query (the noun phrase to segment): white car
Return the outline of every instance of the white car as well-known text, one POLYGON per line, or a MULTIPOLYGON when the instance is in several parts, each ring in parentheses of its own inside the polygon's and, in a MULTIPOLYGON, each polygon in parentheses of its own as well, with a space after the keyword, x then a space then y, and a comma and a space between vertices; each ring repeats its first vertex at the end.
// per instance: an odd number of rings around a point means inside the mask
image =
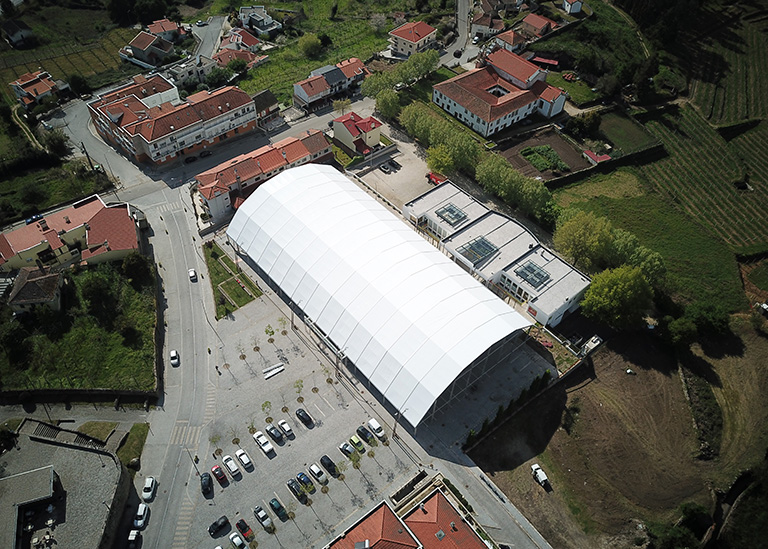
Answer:
POLYGON ((252 435, 254 440, 262 450, 267 455, 274 451, 274 449, 272 445, 266 437, 261 431, 258 431, 252 435))
POLYGON ((386 440, 386 435, 383 428, 376 419, 371 418, 368 422, 368 427, 374 435, 382 441, 386 440))
POLYGON ((313 463, 307 468, 311 474, 319 483, 323 484, 327 484, 328 480, 327 476, 317 464, 318 463, 313 463))
POLYGON ((195 282, 197 281, 197 274, 195 269, 189 269, 188 273, 190 281, 195 282))
POLYGON ((170 353, 170 361, 171 365, 175 367, 180 365, 180 358, 177 350, 171 350, 170 353))
POLYGON ((234 532, 230 534, 229 538, 234 547, 239 548, 245 547, 245 543, 241 536, 236 532, 234 532))
POLYGON ((253 465, 251 460, 247 453, 243 449, 239 449, 236 451, 236 455, 239 460, 246 469, 251 467, 253 465))
POLYGON ((278 420, 278 425, 280 428, 284 433, 286 437, 293 437, 294 435, 293 431, 289 425, 286 420, 278 420))
POLYGON ((269 530, 272 526, 272 521, 268 514, 260 506, 256 506, 253 510, 254 515, 259 521, 265 529, 269 530))
POLYGON ((230 474, 234 477, 240 474, 239 468, 234 460, 230 455, 223 456, 223 462, 230 474))
POLYGON ((148 518, 149 512, 149 507, 145 503, 141 503, 138 507, 137 512, 134 518, 134 527, 138 529, 142 529, 146 526, 148 518))
POLYGON ((150 476, 146 478, 142 491, 142 498, 145 502, 150 501, 154 498, 157 483, 156 482, 155 478, 150 476))

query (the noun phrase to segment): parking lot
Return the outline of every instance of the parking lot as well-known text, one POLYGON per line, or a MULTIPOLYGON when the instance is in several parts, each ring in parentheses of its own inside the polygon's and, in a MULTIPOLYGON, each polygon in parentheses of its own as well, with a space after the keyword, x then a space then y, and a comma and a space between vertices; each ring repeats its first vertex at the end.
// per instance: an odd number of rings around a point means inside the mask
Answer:
POLYGON ((417 472, 417 465, 409 457, 409 450, 391 438, 392 419, 377 402, 365 402, 366 397, 335 377, 334 366, 310 341, 310 335, 303 326, 291 330, 289 314, 284 314, 272 300, 276 296, 268 294, 234 313, 233 318, 218 323, 216 327, 224 345, 212 352, 219 353, 215 389, 217 403, 215 416, 204 428, 200 437, 197 470, 208 473, 213 465, 223 466, 222 457, 243 448, 254 463, 253 469, 245 470, 239 462, 241 473, 234 478, 227 472, 227 481, 221 484, 214 479, 213 497, 203 497, 197 472, 193 471, 187 487, 192 526, 189 531, 187 547, 209 548, 218 544, 226 547, 237 520, 243 517, 252 529, 260 547, 322 547, 354 521, 359 513, 406 483, 417 472), (343 468, 343 480, 330 478, 325 491, 317 481, 306 505, 299 503, 286 486, 288 480, 321 458, 325 454, 343 468), (387 444, 366 445, 357 469, 337 448, 372 416, 383 424, 388 435, 387 444), (250 432, 256 429, 263 431, 268 417, 276 424, 281 418, 287 421, 294 433, 294 438, 272 443, 274 452, 266 456, 254 441, 250 432), (257 504, 267 511, 276 527, 274 533, 265 532, 251 511, 257 504), (229 518, 232 527, 223 529, 212 539, 206 528, 222 514, 229 518), (271 498, 277 498, 293 518, 282 522, 269 507, 271 498), (315 421, 309 428, 298 420, 294 412, 303 407, 315 421), (282 362, 285 370, 266 380, 262 370, 282 362), (275 331, 272 344, 265 331, 268 324, 275 331), (222 455, 214 458, 216 448, 222 449, 222 455))

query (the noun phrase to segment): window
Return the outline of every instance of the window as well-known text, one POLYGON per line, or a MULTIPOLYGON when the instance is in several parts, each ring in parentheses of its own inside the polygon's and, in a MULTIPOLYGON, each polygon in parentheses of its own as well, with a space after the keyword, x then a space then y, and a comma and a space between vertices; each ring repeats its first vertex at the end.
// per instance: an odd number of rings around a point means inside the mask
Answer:
POLYGON ((537 289, 544 284, 550 279, 550 275, 542 268, 531 261, 529 261, 515 270, 515 274, 528 283, 535 289, 537 289))
POLYGON ((497 251, 498 249, 495 245, 490 242, 483 236, 479 236, 471 241, 457 248, 457 252, 470 261, 474 265, 476 265, 497 251))
POLYGON ((452 226, 455 226, 467 218, 467 214, 462 210, 453 204, 449 202, 448 204, 438 209, 435 213, 442 219, 452 226))

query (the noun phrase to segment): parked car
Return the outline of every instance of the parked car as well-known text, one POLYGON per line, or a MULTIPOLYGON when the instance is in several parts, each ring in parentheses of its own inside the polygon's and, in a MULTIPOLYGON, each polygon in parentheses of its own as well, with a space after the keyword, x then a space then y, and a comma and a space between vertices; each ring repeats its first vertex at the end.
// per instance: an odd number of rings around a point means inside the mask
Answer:
POLYGON ((347 442, 343 442, 343 443, 339 445, 339 448, 342 453, 348 457, 354 454, 355 453, 355 449, 352 445, 347 442))
POLYGON ((291 478, 287 481, 286 485, 299 502, 303 504, 307 503, 307 495, 296 480, 291 478))
POLYGON ((145 503, 141 503, 138 507, 133 523, 135 528, 140 530, 145 528, 148 520, 149 511, 149 507, 145 503))
POLYGON ((299 420, 304 424, 309 427, 313 424, 313 420, 309 414, 303 409, 299 407, 295 413, 299 420))
POLYGON ((194 162, 198 159, 197 158, 196 156, 189 156, 184 159, 184 163, 189 164, 194 162))
POLYGON ((262 431, 258 431, 253 434, 253 439, 265 454, 268 455, 273 452, 274 452, 274 448, 267 438, 264 435, 262 431))
POLYGON ((202 158, 208 157, 212 155, 212 151, 208 150, 202 150, 199 156, 202 158))
POLYGON ((128 549, 136 549, 139 545, 141 539, 141 535, 139 531, 134 529, 129 532, 128 539, 128 549))
POLYGON ((205 21, 199 20, 196 22, 196 26, 200 27, 207 26, 208 23, 205 21))
POLYGON ((308 469, 310 473, 316 480, 322 484, 328 484, 328 478, 316 462, 309 465, 308 469))
POLYGON ((284 522, 289 519, 288 515, 285 509, 278 499, 274 498, 268 502, 270 506, 280 520, 284 522))
POLYGON ((229 472, 233 477, 237 476, 241 474, 239 468, 233 458, 229 455, 225 455, 223 458, 223 462, 229 472))
POLYGON ((43 218, 43 214, 36 214, 26 219, 25 222, 28 225, 33 223, 43 218))
POLYGON ((213 486, 211 476, 209 473, 206 472, 201 475, 201 490, 204 495, 209 494, 212 490, 213 486))
POLYGON ((475 45, 479 43, 480 39, 479 35, 472 38, 472 44, 475 45))
POLYGON ((307 474, 303 472, 299 472, 296 477, 300 484, 310 493, 315 493, 315 487, 311 480, 307 474))
POLYGON ((461 49, 458 49, 453 52, 453 56, 456 58, 460 58, 463 53, 463 49, 459 48, 461 49))
POLYGON ((197 281, 197 274, 195 269, 189 269, 188 274, 190 281, 195 282, 197 281))
POLYGON ((156 486, 156 479, 150 476, 146 478, 142 491, 142 498, 145 502, 150 501, 154 498, 155 494, 156 486))
POLYGON ((390 167, 387 163, 384 163, 380 165, 379 168, 383 173, 388 174, 391 172, 391 168, 390 167))
POLYGON ((366 427, 361 425, 356 430, 357 433, 367 444, 372 445, 374 442, 374 437, 371 433, 366 427))
POLYGON ((226 481, 226 476, 222 468, 218 465, 214 465, 213 467, 212 465, 211 471, 214 477, 221 483, 226 481))
POLYGON ((320 460, 320 462, 322 465, 328 472, 331 476, 336 477, 338 473, 335 463, 329 456, 323 455, 320 460))
POLYGON ((242 463, 243 467, 247 469, 252 467, 253 465, 252 461, 244 449, 239 449, 236 451, 236 455, 240 462, 242 463))
POLYGON ((259 506, 255 506, 253 510, 254 515, 257 519, 262 524, 263 528, 267 530, 271 529, 272 525, 272 521, 271 519, 264 509, 259 506))
POLYGON ((241 519, 236 522, 236 527, 243 537, 247 539, 253 535, 253 532, 247 523, 244 519, 241 519))
POLYGON ((355 435, 352 435, 354 436, 350 437, 349 441, 360 453, 364 453, 365 452, 365 448, 361 440, 355 435))
POLYGON ((177 350, 171 350, 170 353, 170 361, 171 365, 175 367, 179 366, 180 362, 180 359, 179 354, 177 350))
POLYGON ((276 428, 273 424, 267 424, 265 429, 272 439, 278 442, 282 442, 283 438, 282 432, 276 428))
POLYGON ((374 435, 382 441, 386 440, 386 435, 383 428, 376 419, 371 418, 368 422, 368 427, 374 435))
POLYGON ((535 479, 542 487, 546 487, 549 483, 547 476, 542 469, 538 464, 531 465, 532 473, 535 479))
POLYGON ((229 539, 232 544, 235 548, 241 548, 245 547, 245 542, 240 535, 236 532, 232 532, 229 536, 229 539))
POLYGON ((229 521, 226 516, 222 516, 215 521, 208 527, 208 531, 209 535, 213 536, 217 533, 224 528, 229 525, 229 521))
POLYGON ((292 429, 289 425, 286 420, 279 420, 278 425, 285 435, 286 437, 290 438, 294 437, 294 433, 292 429))

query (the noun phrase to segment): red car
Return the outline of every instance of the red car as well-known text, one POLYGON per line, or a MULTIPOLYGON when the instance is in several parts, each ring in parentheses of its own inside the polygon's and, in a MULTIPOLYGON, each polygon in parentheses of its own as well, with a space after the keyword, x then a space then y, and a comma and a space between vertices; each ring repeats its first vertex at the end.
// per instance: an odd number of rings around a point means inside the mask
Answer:
POLYGON ((222 468, 218 465, 214 465, 211 469, 212 474, 214 475, 217 480, 221 483, 226 481, 226 476, 222 468))
POLYGON ((250 539, 253 534, 251 529, 244 519, 241 519, 236 522, 236 526, 238 530, 246 539, 250 539))

